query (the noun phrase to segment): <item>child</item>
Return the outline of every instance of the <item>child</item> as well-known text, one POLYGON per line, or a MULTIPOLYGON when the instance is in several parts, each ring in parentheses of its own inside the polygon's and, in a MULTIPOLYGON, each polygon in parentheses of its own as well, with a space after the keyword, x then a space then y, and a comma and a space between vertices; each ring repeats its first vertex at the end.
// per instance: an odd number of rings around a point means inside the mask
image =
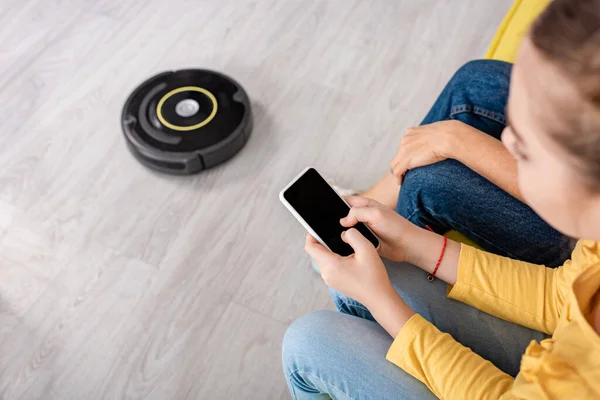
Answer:
MULTIPOLYGON (((470 62, 457 73, 431 111, 432 121, 452 118, 453 122, 415 129, 402 146, 413 140, 409 166, 399 157, 392 164, 394 174, 404 178, 396 213, 390 207, 363 197, 350 197, 351 213, 340 222, 349 227, 360 221, 368 224, 381 240, 380 253, 354 229, 347 230, 342 238, 354 248, 356 254, 344 258, 328 251, 308 235, 305 248, 316 262, 340 312, 319 311, 297 320, 284 337, 283 364, 290 391, 294 399, 430 399, 511 399, 600 398, 600 140, 600 0, 555 0, 537 20, 524 42, 515 66, 495 61, 470 62), (516 170, 509 167, 464 179, 464 175, 481 168, 482 159, 461 163, 450 154, 431 150, 426 143, 438 143, 450 131, 459 137, 483 137, 474 131, 502 131, 502 141, 516 161, 516 170), (424 228, 428 224, 434 231, 463 230, 494 254, 456 243, 424 228), (580 239, 570 259, 556 269, 548 268, 560 262, 569 246, 563 235, 580 239), (504 113, 502 80, 511 72, 508 117, 504 113), (543 224, 513 197, 522 198, 548 225, 543 224), (408 263, 386 267, 380 257, 408 263), (438 203, 429 196, 427 185, 435 185, 438 203), (516 176, 517 187, 511 186, 511 176, 516 176), (471 200, 465 208, 461 196, 471 200), (425 272, 435 276, 430 283, 425 272), (404 192, 413 194, 407 201, 404 192)), ((498 149, 489 160, 506 162, 498 149)), ((383 185, 390 183, 387 193, 392 192, 394 179, 385 178, 383 185)), ((462 151, 478 152, 477 146, 462 151)))

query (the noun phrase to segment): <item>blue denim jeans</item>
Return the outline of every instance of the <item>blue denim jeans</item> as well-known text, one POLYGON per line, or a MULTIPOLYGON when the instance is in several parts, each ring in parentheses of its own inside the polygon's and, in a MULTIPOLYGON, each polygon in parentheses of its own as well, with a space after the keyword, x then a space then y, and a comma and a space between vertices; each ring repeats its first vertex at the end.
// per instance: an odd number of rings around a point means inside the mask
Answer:
MULTIPOLYGON (((515 259, 553 267, 561 265, 570 255, 574 242, 552 228, 531 210, 528 206, 456 160, 447 160, 409 171, 405 175, 396 207, 398 213, 421 227, 428 225, 438 233, 454 230, 461 232, 487 251, 515 259)), ((452 119, 461 121, 499 139, 506 123, 505 110, 508 94, 510 75, 512 64, 491 60, 480 60, 467 63, 451 79, 421 124, 428 124, 439 121, 452 119)))
MULTIPOLYGON (((283 369, 293 399, 431 399, 436 398, 422 383, 386 360, 385 356, 393 340, 377 322, 363 305, 333 290, 332 295, 338 312, 328 311, 314 312, 295 321, 286 332, 283 345, 283 369)), ((449 160, 409 171, 406 175, 398 199, 397 212, 421 227, 427 224, 438 232, 454 229, 466 235, 488 251, 518 259, 553 266, 560 265, 570 254, 572 242, 546 224, 528 207, 457 161, 449 160)), ((429 283, 424 272, 415 266, 385 261, 393 286, 411 308, 458 341, 514 377, 518 373, 521 356, 530 341, 544 339, 542 333, 499 319, 462 303, 446 298, 446 284, 438 280, 429 283)), ((451 119, 458 119, 499 139, 506 122, 504 111, 508 94, 511 64, 498 61, 485 60, 470 62, 460 68, 445 88, 424 120, 422 124, 451 119)))

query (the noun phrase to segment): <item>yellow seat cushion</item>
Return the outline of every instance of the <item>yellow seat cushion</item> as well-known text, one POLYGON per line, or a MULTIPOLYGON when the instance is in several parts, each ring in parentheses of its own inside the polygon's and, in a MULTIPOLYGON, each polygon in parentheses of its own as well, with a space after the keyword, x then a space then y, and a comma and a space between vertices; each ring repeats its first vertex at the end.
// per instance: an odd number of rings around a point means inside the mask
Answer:
POLYGON ((550 2, 550 0, 516 0, 503 20, 490 45, 486 53, 485 58, 501 60, 509 62, 514 62, 521 42, 531 24, 534 20, 545 8, 550 2))

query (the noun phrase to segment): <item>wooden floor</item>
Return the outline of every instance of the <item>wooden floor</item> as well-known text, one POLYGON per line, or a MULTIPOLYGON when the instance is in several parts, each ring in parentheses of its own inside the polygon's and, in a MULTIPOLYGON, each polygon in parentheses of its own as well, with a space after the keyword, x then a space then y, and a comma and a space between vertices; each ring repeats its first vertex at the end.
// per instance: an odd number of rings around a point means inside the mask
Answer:
POLYGON ((281 339, 290 321, 312 310, 332 307, 325 286, 311 269, 303 250, 304 230, 278 202, 278 191, 305 166, 312 165, 342 184, 364 189, 384 172, 406 127, 417 124, 454 70, 467 60, 481 56, 510 4, 510 0, 134 0, 0 0, 0 399, 288 399, 280 360, 281 339), (236 77, 251 95, 255 113, 254 135, 240 154, 222 166, 190 178, 164 176, 143 168, 127 151, 120 129, 120 109, 129 92, 140 82, 161 70, 208 66, 236 77))

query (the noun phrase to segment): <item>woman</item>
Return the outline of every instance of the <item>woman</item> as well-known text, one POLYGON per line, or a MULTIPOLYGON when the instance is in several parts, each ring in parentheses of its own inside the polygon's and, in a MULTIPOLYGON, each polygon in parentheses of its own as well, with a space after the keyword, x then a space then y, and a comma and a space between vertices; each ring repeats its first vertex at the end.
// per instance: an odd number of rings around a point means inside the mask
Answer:
MULTIPOLYGON (((475 128, 499 136, 516 161, 518 189, 511 185, 511 171, 500 152, 477 163, 470 157, 472 169, 481 171, 484 160, 504 165, 505 173, 482 174, 507 191, 500 190, 457 160, 442 161, 444 153, 407 166, 393 164, 395 175, 407 171, 397 205, 398 214, 378 202, 360 197, 348 198, 353 209, 340 223, 349 227, 362 220, 381 238, 380 256, 405 263, 385 265, 372 245, 354 229, 347 230, 342 238, 354 248, 355 255, 345 258, 329 252, 308 235, 305 248, 317 263, 340 312, 319 311, 299 319, 289 329, 284 339, 283 364, 290 391, 295 399, 425 399, 600 398, 600 124, 600 0, 555 0, 535 23, 511 72, 508 125, 504 128, 503 99, 510 65, 493 62, 470 62, 456 74, 424 122, 460 117, 473 128, 455 122, 438 125, 440 133, 451 129, 463 136, 475 128), (434 230, 460 229, 496 255, 454 242, 416 225, 429 225, 434 230), (557 265, 568 246, 562 234, 580 239, 570 260, 555 269, 536 264, 557 265), (562 235, 542 223, 508 193, 520 197, 543 219, 562 235), (436 274, 432 283, 425 276, 425 272, 436 274), (464 95, 462 104, 452 103, 464 95), (502 255, 529 261, 515 261, 502 255), (480 93, 488 85, 488 93, 480 93)), ((382 199, 388 198, 395 188, 384 181, 377 188, 382 199)), ((430 128, 419 128, 413 136, 435 136, 430 128)), ((420 145, 426 152, 432 145, 420 145)), ((462 150, 477 152, 477 147, 462 150)))

